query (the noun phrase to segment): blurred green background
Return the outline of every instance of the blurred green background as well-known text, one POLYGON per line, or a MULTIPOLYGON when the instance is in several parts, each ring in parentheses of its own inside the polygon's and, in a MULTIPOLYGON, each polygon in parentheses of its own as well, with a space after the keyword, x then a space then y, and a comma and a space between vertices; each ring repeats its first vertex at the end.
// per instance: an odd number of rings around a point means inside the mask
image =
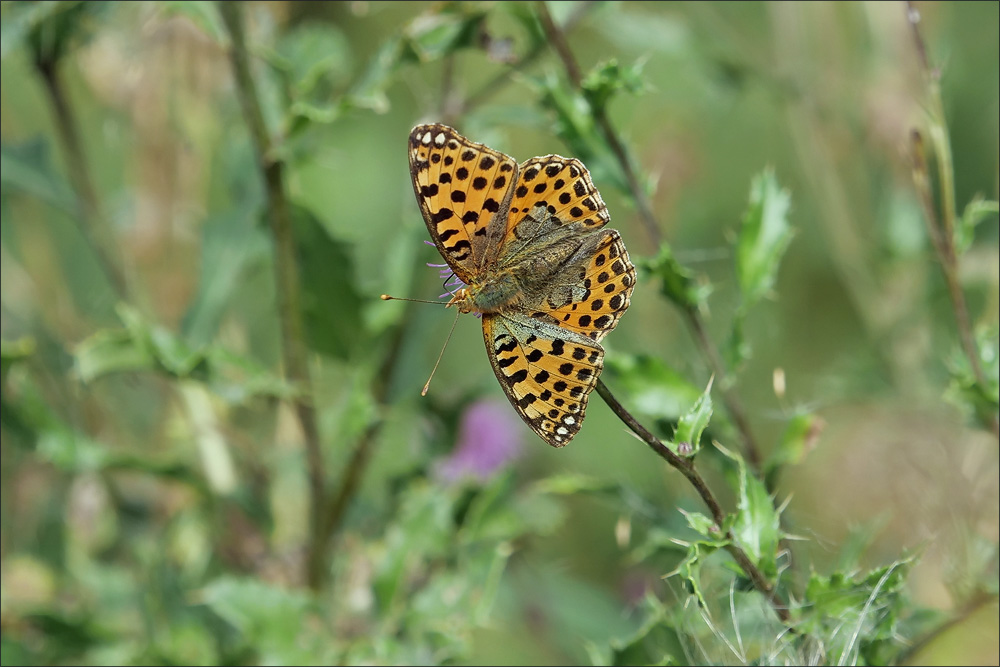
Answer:
MULTIPOLYGON (((274 263, 262 180, 233 82, 227 31, 211 3, 3 3, 2 150, 2 588, 3 663, 569 663, 602 659, 611 640, 639 630, 645 594, 682 609, 675 626, 702 641, 685 643, 678 661, 740 663, 692 606, 668 548, 645 558, 637 548, 656 531, 691 539, 678 508, 705 511, 682 477, 654 458, 594 395, 583 431, 566 450, 551 449, 518 423, 498 427, 522 443, 513 466, 481 482, 450 482, 441 476, 470 406, 487 399, 509 409, 485 356, 476 318, 461 317, 427 397, 419 394, 454 318, 450 310, 378 300, 380 294, 433 299, 443 290, 409 180, 405 144, 414 124, 440 121, 519 160, 554 152, 584 158, 635 261, 658 253, 606 145, 580 156, 555 96, 566 89, 563 66, 537 30, 536 6, 522 3, 251 3, 244 8, 254 76, 292 209, 324 480, 331 498, 353 481, 323 561, 326 583, 311 593, 303 574, 310 547, 309 466, 282 361, 274 263)), ((790 196, 794 234, 771 295, 746 314, 744 335, 753 353, 733 376, 763 452, 775 450, 792 416, 809 413, 823 426, 800 461, 783 469, 775 493, 794 541, 788 585, 817 572, 864 570, 911 554, 906 608, 958 620, 909 659, 962 664, 995 664, 999 658, 995 588, 998 529, 998 442, 972 422, 948 384, 960 356, 955 321, 911 178, 910 131, 926 126, 926 87, 903 3, 616 3, 548 3, 584 73, 609 60, 641 68, 642 90, 620 92, 607 107, 651 196, 661 236, 710 293, 704 305, 709 334, 723 348, 739 303, 732 252, 754 176, 770 167, 790 196), (775 369, 782 369, 788 390, 774 391, 775 369)), ((940 69, 959 213, 975 195, 998 196, 998 3, 919 3, 929 56, 940 69)), ((642 355, 668 365, 700 391, 712 375, 680 315, 643 273, 626 316, 607 341, 610 389, 629 383, 628 360, 642 355)), ((998 233, 995 213, 979 226, 959 272, 974 325, 995 328, 998 320, 998 233)), ((736 507, 721 458, 707 443, 700 467, 728 510, 736 507)), ((729 578, 717 561, 707 561, 706 588, 728 613, 729 578)), ((739 449, 719 404, 710 437, 739 449)))

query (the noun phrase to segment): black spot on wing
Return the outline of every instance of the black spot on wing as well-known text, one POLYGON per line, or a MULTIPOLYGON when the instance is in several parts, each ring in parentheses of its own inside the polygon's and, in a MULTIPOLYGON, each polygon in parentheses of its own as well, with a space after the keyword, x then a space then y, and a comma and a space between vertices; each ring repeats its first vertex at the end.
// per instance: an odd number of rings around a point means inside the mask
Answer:
POLYGON ((507 377, 508 381, 512 386, 519 383, 524 381, 527 377, 528 373, 526 369, 522 369, 507 377))

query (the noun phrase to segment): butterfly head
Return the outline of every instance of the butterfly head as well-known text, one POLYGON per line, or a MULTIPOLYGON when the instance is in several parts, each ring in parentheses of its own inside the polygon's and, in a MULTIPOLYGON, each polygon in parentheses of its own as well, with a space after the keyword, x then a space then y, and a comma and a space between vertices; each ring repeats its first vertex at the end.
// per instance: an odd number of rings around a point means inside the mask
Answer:
POLYGON ((480 312, 476 308, 473 294, 468 287, 464 287, 454 292, 451 298, 446 305, 446 307, 456 306, 460 313, 480 312))

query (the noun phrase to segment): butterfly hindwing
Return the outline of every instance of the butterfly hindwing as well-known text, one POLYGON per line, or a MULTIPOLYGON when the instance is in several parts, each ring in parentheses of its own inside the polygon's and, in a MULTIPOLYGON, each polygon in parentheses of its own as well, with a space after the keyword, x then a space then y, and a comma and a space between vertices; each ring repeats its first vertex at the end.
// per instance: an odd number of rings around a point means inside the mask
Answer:
POLYGON ((517 164, 512 158, 485 146, 470 141, 448 126, 435 124, 417 126, 412 130, 409 140, 409 160, 413 187, 431 237, 450 267, 460 279, 467 283, 479 272, 487 255, 486 234, 494 214, 505 212, 517 173, 517 164))
POLYGON ((616 326, 618 321, 629 305, 636 278, 636 270, 617 231, 604 229, 597 233, 594 245, 585 247, 586 262, 573 266, 568 266, 558 281, 562 288, 556 287, 551 290, 553 296, 545 299, 538 306, 538 311, 545 313, 560 327, 589 337, 598 342, 616 326))
POLYGON ((554 325, 519 313, 509 314, 489 314, 483 316, 483 333, 489 359, 500 384, 515 410, 535 433, 555 448, 565 446, 580 430, 589 395, 595 386, 603 365, 603 349, 595 341, 570 331, 565 331, 554 325))

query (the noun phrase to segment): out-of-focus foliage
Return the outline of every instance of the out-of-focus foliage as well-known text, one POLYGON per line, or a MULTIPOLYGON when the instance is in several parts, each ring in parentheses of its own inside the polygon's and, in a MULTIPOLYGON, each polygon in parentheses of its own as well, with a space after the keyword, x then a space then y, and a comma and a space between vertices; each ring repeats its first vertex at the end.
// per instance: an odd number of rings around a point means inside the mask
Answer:
POLYGON ((948 126, 928 111, 928 87, 903 3, 253 3, 242 6, 252 80, 271 149, 259 164, 235 81, 227 13, 213 2, 4 2, 0 11, 0 261, 0 430, 0 603, 2 664, 395 664, 994 663, 998 660, 998 322, 998 4, 918 3, 921 33, 940 83, 948 126), (453 319, 437 307, 380 301, 379 294, 433 299, 443 290, 408 176, 405 142, 412 125, 438 120, 521 160, 553 152, 585 161, 641 274, 628 312, 606 341, 605 383, 635 419, 698 470, 720 505, 716 514, 686 477, 665 465, 592 393, 585 426, 570 447, 556 451, 535 438, 511 412, 484 356, 478 320, 462 317, 425 398, 419 395, 453 319), (284 321, 268 169, 281 167, 303 331, 284 321), (950 235, 970 325, 964 332, 935 254, 936 233, 950 235), (935 220, 928 226, 913 178, 913 130, 927 135, 935 220), (290 336, 302 339, 312 380, 290 381, 281 343, 290 336), (307 453, 302 422, 314 413, 320 451, 307 453), (757 574, 785 608, 770 603, 757 574))

